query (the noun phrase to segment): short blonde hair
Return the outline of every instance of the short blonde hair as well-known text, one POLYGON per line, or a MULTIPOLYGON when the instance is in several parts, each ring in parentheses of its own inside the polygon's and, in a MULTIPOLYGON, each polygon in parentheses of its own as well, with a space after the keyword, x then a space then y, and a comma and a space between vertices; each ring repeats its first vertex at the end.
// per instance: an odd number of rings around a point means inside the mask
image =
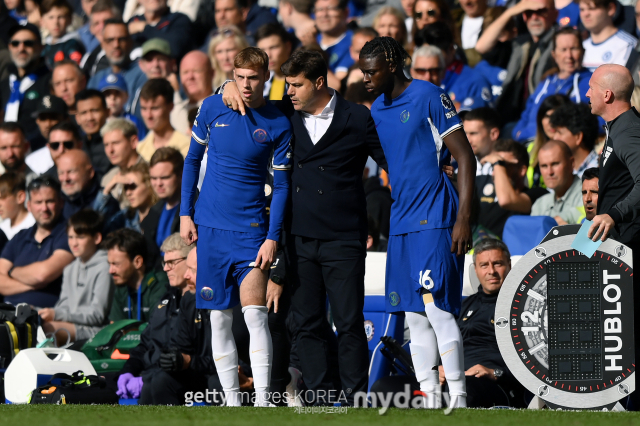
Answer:
POLYGON ((249 46, 249 44, 241 31, 235 26, 227 26, 219 29, 217 34, 210 41, 208 49, 208 53, 214 72, 213 86, 217 87, 223 84, 226 79, 225 73, 221 68, 215 57, 215 51, 218 45, 228 38, 232 37, 239 52, 249 46))
POLYGON ((385 15, 391 15, 395 17, 398 21, 400 28, 400 33, 399 38, 401 39, 396 40, 403 48, 406 43, 407 39, 407 30, 405 22, 404 13, 394 7, 387 6, 381 8, 375 16, 373 20, 372 27, 378 32, 378 25, 381 18, 385 15))
POLYGON ((174 251, 178 251, 182 257, 186 257, 189 253, 195 246, 195 244, 191 245, 186 245, 178 232, 176 232, 167 237, 162 244, 160 248, 160 251, 165 253, 174 251))
POLYGON ((128 119, 122 118, 111 118, 105 124, 100 131, 100 135, 104 138, 106 134, 116 130, 120 130, 125 138, 130 138, 134 136, 137 136, 138 132, 137 128, 133 122, 128 119))

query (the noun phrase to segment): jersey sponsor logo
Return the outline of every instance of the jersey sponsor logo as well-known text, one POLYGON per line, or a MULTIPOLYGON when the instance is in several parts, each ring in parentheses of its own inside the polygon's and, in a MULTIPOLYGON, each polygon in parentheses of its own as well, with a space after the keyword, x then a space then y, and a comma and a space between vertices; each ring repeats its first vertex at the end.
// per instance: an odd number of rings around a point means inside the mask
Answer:
POLYGON ((408 121, 410 117, 410 112, 406 110, 404 110, 400 115, 400 121, 403 123, 409 122, 408 121))
POLYGON ((266 141, 267 139, 267 132, 263 129, 256 129, 253 133, 253 137, 255 141, 261 143, 266 141))
POLYGON ((204 300, 209 301, 213 299, 213 291, 211 288, 207 287, 203 287, 200 292, 200 295, 204 300))
POLYGON ((228 127, 229 125, 230 124, 225 124, 216 122, 215 125, 216 128, 221 127, 228 127))
POLYGON ((486 101, 488 102, 491 98, 491 92, 489 88, 488 87, 484 87, 481 92, 481 98, 486 101))
POLYGON ((390 305, 395 307, 396 306, 400 303, 400 296, 395 292, 391 292, 388 297, 390 305))
POLYGON ((483 189, 483 194, 487 196, 490 196, 494 191, 494 185, 491 183, 489 183, 485 185, 483 189))
POLYGON ((364 320, 364 325, 365 333, 367 337, 367 341, 371 341, 373 337, 375 332, 375 328, 373 322, 369 320, 364 320))
POLYGON ((610 61, 612 57, 612 52, 610 51, 606 51, 602 56, 602 61, 607 62, 609 62, 610 61))
POLYGON ((424 273, 421 270, 419 273, 419 282, 422 287, 426 290, 430 290, 434 288, 435 284, 431 277, 429 275, 431 272, 431 270, 425 270, 424 273))

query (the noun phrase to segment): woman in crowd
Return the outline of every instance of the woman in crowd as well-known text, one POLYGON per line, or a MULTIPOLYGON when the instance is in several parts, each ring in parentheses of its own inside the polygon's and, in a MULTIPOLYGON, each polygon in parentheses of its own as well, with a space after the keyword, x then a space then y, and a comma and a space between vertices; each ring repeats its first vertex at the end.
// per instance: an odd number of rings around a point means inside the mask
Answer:
POLYGON ((534 93, 530 95, 520 119, 512 131, 512 138, 520 143, 533 139, 536 135, 536 118, 541 104, 547 97, 556 94, 568 95, 572 102, 588 104, 589 100, 586 96, 589 86, 589 82, 592 73, 582 66, 584 51, 579 31, 572 28, 563 28, 554 34, 552 45, 552 56, 558 66, 557 71, 550 75, 539 83, 534 93))
POLYGON ((382 7, 373 19, 373 28, 378 32, 379 36, 386 36, 391 37, 398 41, 402 46, 406 46, 407 42, 407 31, 404 20, 403 13, 399 10, 393 7, 382 7))
POLYGON ((247 40, 237 27, 233 26, 221 28, 211 39, 208 50, 210 61, 215 72, 214 77, 213 87, 218 87, 223 84, 226 79, 233 79, 233 68, 234 70, 233 60, 236 54, 248 46, 247 40))
POLYGON ((448 24, 453 33, 453 21, 450 10, 446 2, 442 0, 417 0, 414 5, 412 14, 413 22, 411 30, 412 40, 414 40, 415 33, 423 28, 427 25, 437 22, 442 21, 448 24))

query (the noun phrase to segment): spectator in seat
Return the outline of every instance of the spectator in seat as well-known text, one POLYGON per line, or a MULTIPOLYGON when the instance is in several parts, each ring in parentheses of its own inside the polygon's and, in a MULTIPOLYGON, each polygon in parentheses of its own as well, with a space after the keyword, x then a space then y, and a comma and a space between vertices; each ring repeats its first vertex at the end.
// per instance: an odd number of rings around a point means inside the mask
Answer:
POLYGON ((93 89, 87 89, 80 92, 76 95, 77 112, 76 116, 76 120, 78 124, 84 132, 83 145, 82 147, 88 154, 94 169, 99 176, 103 176, 112 167, 106 155, 100 131, 106 122, 108 115, 108 110, 104 96, 100 91, 93 89))
POLYGON ((319 32, 317 38, 317 42, 320 46, 327 54, 329 58, 328 63, 328 68, 335 76, 339 80, 344 79, 347 75, 349 69, 354 63, 349 53, 349 49, 353 34, 347 25, 347 19, 349 15, 349 10, 347 0, 316 0, 314 9, 316 26, 319 32))
POLYGON ((91 209, 108 218, 113 217, 119 210, 119 206, 116 200, 109 195, 104 195, 101 190, 100 185, 100 181, 91 165, 88 155, 83 151, 79 149, 72 149, 61 155, 56 164, 63 194, 64 204, 62 215, 66 219, 68 219, 77 212, 84 209, 91 209))
POLYGON ((142 227, 145 237, 154 240, 159 248, 169 235, 180 231, 180 220, 179 209, 181 198, 182 173, 184 165, 184 157, 174 148, 166 147, 156 150, 150 161, 150 176, 153 189, 160 200, 150 209, 149 218, 142 227))
POLYGON ((411 35, 411 39, 415 42, 415 34, 428 25, 437 22, 443 22, 453 31, 454 24, 449 5, 443 0, 418 0, 413 3, 413 11, 407 16, 412 20, 410 25, 408 25, 408 30, 411 35))
POLYGON ((212 84, 214 72, 209 59, 206 54, 200 51, 191 51, 182 60, 180 66, 180 80, 187 98, 175 104, 170 116, 171 125, 179 132, 190 136, 192 123, 188 119, 188 111, 193 108, 199 108, 205 98, 213 95, 213 89, 212 84))
POLYGON ((503 91, 497 102, 496 107, 503 117, 505 123, 517 121, 525 107, 525 102, 534 91, 542 79, 544 74, 556 65, 551 54, 554 29, 557 16, 554 0, 534 0, 532 1, 522 1, 509 8, 484 30, 477 42, 476 49, 480 54, 486 54, 498 43, 504 30, 513 19, 521 15, 527 27, 527 33, 515 38, 512 42, 512 52, 507 67, 507 74, 503 83, 503 91))
POLYGON ((499 114, 493 109, 488 107, 483 107, 474 109, 465 113, 463 117, 463 124, 465 133, 477 160, 476 171, 476 175, 490 175, 493 170, 492 162, 487 161, 488 156, 494 151, 494 146, 500 135, 501 122, 499 114))
MULTIPOLYGON (((498 295, 506 277, 511 269, 510 253, 506 245, 501 241, 494 239, 486 239, 475 245, 473 258, 476 274, 480 282, 477 293, 463 300, 460 316, 457 321, 462 335, 464 350, 464 362, 467 396, 467 406, 473 408, 491 408, 497 406, 506 406, 525 409, 524 389, 509 370, 500 353, 495 334, 494 315, 498 295)), ((443 369, 440 365, 440 384, 447 382, 443 369)))
MULTIPOLYGON (((591 221, 595 217, 597 210, 599 186, 599 168, 592 168, 586 169, 582 175, 582 196, 584 211, 584 218, 591 221)), ((579 223, 583 222, 579 219, 579 223)))
POLYGON ((281 25, 277 24, 267 24, 259 28, 255 35, 256 46, 266 52, 269 58, 269 66, 270 76, 269 80, 265 82, 264 89, 264 98, 274 101, 281 100, 286 92, 286 84, 284 75, 281 70, 282 64, 289 58, 292 51, 292 44, 289 35, 281 25))
POLYGON ((283 26, 288 30, 292 32, 302 45, 308 45, 316 41, 317 31, 314 21, 311 16, 313 12, 314 0, 280 0, 278 10, 280 18, 281 17, 283 26))
POLYGON ((617 28, 613 23, 613 18, 616 11, 617 0, 579 0, 580 12, 580 19, 585 28, 589 33, 589 37, 583 43, 585 51, 583 65, 592 72, 599 66, 603 64, 615 64, 626 66, 632 52, 637 44, 637 39, 625 31, 617 28))
POLYGON ((474 67, 480 60, 480 55, 475 49, 476 44, 482 31, 484 18, 490 11, 489 5, 487 0, 463 0, 459 2, 461 9, 454 10, 454 15, 458 15, 455 19, 455 38, 456 42, 464 51, 468 61, 469 66, 474 67))
POLYGON ((84 16, 87 19, 83 26, 79 28, 77 32, 80 40, 86 51, 86 52, 90 52, 94 50, 100 43, 92 32, 91 29, 91 16, 93 8, 97 2, 97 0, 81 0, 81 4, 84 16))
MULTIPOLYGON (((85 46, 87 50, 80 64, 86 75, 90 78, 103 69, 109 67, 109 61, 105 55, 105 51, 103 48, 103 32, 106 21, 114 19, 122 21, 120 10, 115 6, 111 0, 97 0, 91 9, 88 22, 90 34, 94 41, 85 46)), ((82 27, 80 33, 82 38, 82 27)))
POLYGON ((160 299, 161 303, 153 307, 153 314, 147 327, 141 335, 140 344, 132 350, 118 378, 118 396, 138 398, 141 405, 184 405, 186 391, 197 391, 204 392, 208 383, 208 376, 215 372, 215 367, 211 356, 209 315, 203 315, 195 308, 195 281, 186 278, 195 278, 195 273, 188 269, 187 261, 191 259, 193 267, 195 259, 195 246, 186 246, 177 233, 167 238, 162 245, 165 254, 163 264, 169 279, 170 287, 160 299))
POLYGON ((558 67, 558 72, 550 75, 538 84, 535 91, 529 98, 520 119, 512 131, 512 137, 517 141, 523 143, 531 140, 535 137, 536 129, 536 123, 535 119, 540 105, 548 96, 555 94, 565 94, 575 103, 589 103, 586 93, 589 88, 589 82, 592 73, 582 66, 584 52, 579 31, 572 28, 564 28, 553 34, 551 54, 558 67))
POLYGON ((174 59, 180 60, 192 47, 191 28, 192 24, 190 19, 182 13, 172 13, 167 4, 167 0, 141 0, 141 3, 144 8, 144 13, 133 17, 128 23, 128 29, 135 43, 141 45, 146 41, 155 38, 160 38, 167 41, 170 44, 174 59))
POLYGON ((72 262, 74 258, 69 248, 66 235, 66 224, 61 215, 63 203, 59 184, 55 180, 47 178, 35 178, 28 186, 28 196, 27 207, 34 217, 36 223, 30 228, 20 231, 5 246, 0 257, 0 294, 4 297, 4 301, 12 304, 27 303, 38 308, 54 306, 59 297, 62 280, 62 273, 65 266, 72 262))
POLYGON ((132 105, 136 93, 147 79, 138 62, 132 61, 131 54, 133 47, 133 43, 126 24, 121 20, 117 18, 104 20, 104 27, 102 31, 102 47, 109 66, 95 73, 89 81, 88 87, 91 89, 99 89, 100 82, 109 74, 120 74, 124 77, 129 93, 129 98, 126 107, 127 110, 135 114, 135 109, 132 105))
POLYGON ((379 9, 379 10, 373 20, 372 28, 382 37, 386 36, 394 38, 402 46, 407 46, 407 30, 404 21, 404 16, 402 12, 394 7, 385 6, 379 9))
POLYGON ((582 206, 580 178, 573 174, 574 166, 574 160, 570 148, 562 141, 550 140, 541 147, 538 156, 540 170, 546 186, 554 191, 541 197, 532 205, 531 216, 549 216, 554 218, 559 225, 576 224, 581 212, 576 208, 582 206))
POLYGON ((529 214, 534 203, 541 197, 549 193, 546 189, 538 187, 528 188, 523 184, 529 162, 529 158, 525 147, 511 140, 503 139, 495 143, 492 153, 484 157, 485 164, 491 164, 492 174, 476 176, 476 191, 479 201, 478 223, 498 237, 502 238, 503 229, 507 219, 515 214, 529 214))
POLYGON ((438 22, 425 26, 420 34, 424 44, 438 47, 443 53, 446 70, 441 86, 448 94, 455 106, 457 111, 468 110, 490 105, 492 99, 490 83, 482 76, 456 58, 456 49, 452 32, 444 22, 438 22))
POLYGON ((46 145, 51 128, 60 122, 68 119, 69 117, 66 103, 57 96, 47 95, 41 98, 37 109, 34 113, 37 126, 40 133, 29 140, 32 153, 42 148, 46 145))
POLYGON ((109 114, 108 120, 121 117, 129 120, 135 124, 138 131, 138 138, 141 139, 146 136, 147 130, 141 119, 127 112, 125 108, 129 98, 126 82, 121 74, 107 74, 100 82, 98 88, 104 94, 109 114))
MULTIPOLYGON (((354 62, 354 63, 349 70, 347 77, 343 81, 343 88, 347 88, 344 92, 348 90, 348 87, 355 83, 359 83, 363 85, 363 75, 358 66, 358 61, 360 52, 365 44, 379 35, 373 28, 367 27, 354 29, 350 49, 350 55, 354 62)), ((328 82, 330 87, 333 87, 330 81, 328 82)), ((334 86, 337 82, 337 79, 334 84, 334 86)))
POLYGON ((75 116, 77 112, 76 100, 75 97, 78 93, 86 88, 86 78, 83 72, 75 62, 68 60, 64 60, 55 63, 52 73, 51 83, 53 90, 53 94, 64 101, 67 106, 68 113, 75 116))
POLYGON ((52 69, 55 62, 67 59, 79 64, 85 52, 85 48, 79 38, 79 34, 76 32, 67 33, 67 27, 71 24, 72 14, 72 8, 66 0, 43 0, 40 5, 41 27, 50 34, 43 41, 44 45, 43 54, 44 59, 47 66, 52 69))
POLYGON ((82 140, 77 126, 69 121, 62 121, 53 126, 50 131, 48 141, 46 146, 30 154, 25 161, 29 164, 36 164, 42 168, 35 171, 51 179, 58 181, 58 175, 56 162, 62 154, 72 149, 82 149, 82 140))
POLYGON ((598 118, 592 114, 589 106, 585 104, 575 104, 571 103, 559 107, 550 117, 550 125, 555 129, 554 139, 564 142, 571 149, 574 160, 574 173, 580 178, 586 169, 594 167, 598 168, 598 154, 595 152, 594 147, 598 136, 599 126, 598 118))
POLYGON ((174 91, 169 82, 164 79, 159 78, 149 80, 142 88, 140 96, 141 112, 146 126, 149 130, 148 134, 139 144, 137 148, 138 153, 147 161, 150 161, 152 156, 157 149, 164 147, 172 147, 180 151, 183 156, 187 154, 190 142, 190 137, 177 131, 171 126, 170 115, 173 105, 174 91))
POLYGON ((277 17, 267 9, 250 0, 217 0, 215 3, 215 23, 217 28, 221 28, 231 26, 235 26, 239 28, 247 38, 252 39, 258 29, 264 25, 277 22, 277 17))
POLYGON ((9 241, 20 231, 31 227, 35 224, 35 220, 31 212, 29 212, 25 206, 26 200, 26 180, 23 174, 12 172, 7 172, 0 176, 0 227, 9 241))
POLYGON ((27 139, 37 136, 38 130, 33 114, 37 109, 40 99, 50 93, 50 84, 51 74, 41 57, 42 46, 39 28, 32 24, 27 24, 23 26, 16 25, 9 30, 8 35, 9 39, 8 46, 11 58, 10 75, 0 83, 0 106, 5 122, 18 122, 25 131, 27 139))
POLYGON ((111 322, 126 319, 135 319, 147 323, 155 307, 159 304, 168 284, 168 279, 166 273, 162 271, 157 271, 147 266, 147 249, 144 237, 140 233, 130 229, 120 229, 107 235, 104 245, 107 251, 107 258, 109 266, 109 272, 115 285, 109 318, 111 322))
POLYGON ((19 124, 12 122, 0 123, 0 164, 5 171, 12 171, 18 173, 22 173, 26 175, 28 180, 34 177, 35 173, 31 170, 25 162, 26 155, 29 150, 29 144, 26 139, 23 131, 19 124))
POLYGON ((129 206, 129 202, 125 196, 123 184, 128 183, 125 176, 127 169, 140 162, 144 162, 141 156, 137 153, 136 148, 138 141, 136 126, 129 120, 122 118, 115 118, 108 121, 101 130, 106 154, 113 167, 101 180, 104 195, 111 194, 112 197, 118 201, 121 209, 125 209, 129 206))
POLYGON ((208 55, 211 61, 214 73, 213 87, 220 87, 227 79, 234 80, 233 72, 234 68, 233 61, 235 57, 240 51, 249 46, 247 40, 236 26, 226 27, 218 28, 218 32, 213 35, 208 46, 208 55))
POLYGON ((442 51, 438 47, 431 45, 422 45, 414 50, 412 58, 411 69, 410 71, 412 78, 420 80, 428 81, 437 86, 440 86, 445 75, 446 70, 445 61, 442 51))
POLYGON ((107 252, 99 248, 102 238, 103 221, 100 214, 92 210, 82 210, 70 217, 67 227, 68 243, 75 260, 64 268, 62 279, 62 288, 59 299, 53 308, 44 308, 37 311, 43 322, 42 326, 45 333, 55 333, 56 342, 60 345, 65 344, 68 338, 71 342, 90 339, 108 323, 108 316, 113 295, 114 288, 109 271, 109 264, 107 260, 107 252), (65 329, 68 334, 59 330, 65 329))

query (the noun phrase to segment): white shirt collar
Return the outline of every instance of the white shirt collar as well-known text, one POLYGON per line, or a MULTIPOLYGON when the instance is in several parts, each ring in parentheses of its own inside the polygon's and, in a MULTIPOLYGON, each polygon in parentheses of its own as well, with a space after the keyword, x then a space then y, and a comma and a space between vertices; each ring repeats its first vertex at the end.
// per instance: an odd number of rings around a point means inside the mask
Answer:
POLYGON ((336 91, 330 88, 328 89, 332 96, 329 102, 319 114, 313 115, 309 113, 302 111, 305 117, 325 118, 330 118, 334 114, 337 100, 336 95, 336 91))

